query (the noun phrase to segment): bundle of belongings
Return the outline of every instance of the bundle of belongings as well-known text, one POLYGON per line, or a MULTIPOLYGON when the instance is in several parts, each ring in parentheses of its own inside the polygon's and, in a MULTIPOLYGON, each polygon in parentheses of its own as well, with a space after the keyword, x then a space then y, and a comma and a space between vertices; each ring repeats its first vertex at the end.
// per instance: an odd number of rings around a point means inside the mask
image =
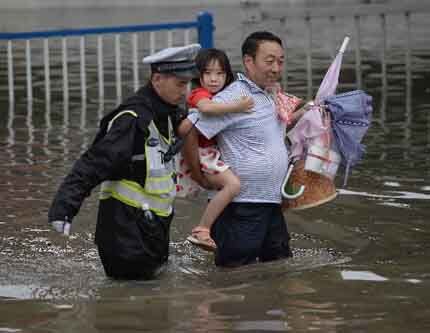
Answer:
POLYGON ((290 165, 282 187, 282 194, 289 209, 304 209, 320 205, 334 199, 337 194, 334 180, 340 165, 345 168, 344 183, 345 187, 350 169, 362 159, 364 152, 364 147, 361 142, 371 123, 372 105, 372 97, 360 90, 352 91, 335 95, 340 69, 341 57, 350 38, 346 37, 340 50, 325 76, 317 93, 314 103, 307 104, 309 109, 302 117, 288 134, 291 145, 290 165))
POLYGON ((291 144, 291 162, 282 189, 283 197, 287 199, 288 207, 292 209, 303 209, 317 206, 335 198, 337 194, 334 181, 340 164, 345 167, 344 186, 346 185, 348 175, 351 167, 355 165, 362 159, 364 152, 364 147, 361 142, 371 123, 372 103, 372 97, 360 90, 330 96, 319 105, 313 104, 310 108, 297 123, 295 127, 287 134, 291 144))

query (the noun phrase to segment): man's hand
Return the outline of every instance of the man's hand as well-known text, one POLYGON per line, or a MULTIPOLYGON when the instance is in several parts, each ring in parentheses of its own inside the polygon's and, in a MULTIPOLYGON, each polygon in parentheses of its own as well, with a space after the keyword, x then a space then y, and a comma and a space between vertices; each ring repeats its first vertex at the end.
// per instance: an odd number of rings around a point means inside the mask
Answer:
POLYGON ((310 101, 308 102, 300 108, 294 111, 292 115, 291 124, 290 124, 288 129, 291 129, 302 116, 315 105, 313 101, 310 101))
POLYGON ((71 223, 66 221, 63 221, 58 220, 50 222, 51 225, 54 230, 66 236, 68 236, 70 235, 71 223))

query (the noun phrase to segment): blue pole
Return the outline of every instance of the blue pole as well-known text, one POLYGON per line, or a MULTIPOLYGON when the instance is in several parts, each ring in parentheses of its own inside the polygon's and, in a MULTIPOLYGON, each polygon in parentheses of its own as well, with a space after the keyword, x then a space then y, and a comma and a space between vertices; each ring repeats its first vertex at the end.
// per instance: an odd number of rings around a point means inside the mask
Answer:
POLYGON ((59 37, 79 36, 99 34, 120 33, 147 31, 154 31, 165 30, 182 29, 199 28, 199 23, 195 21, 189 22, 166 23, 158 24, 152 24, 128 26, 118 26, 110 27, 92 28, 74 29, 52 30, 28 32, 4 33, 0 32, 0 40, 36 39, 40 38, 59 37))
POLYGON ((213 41, 213 30, 214 32, 213 18, 212 14, 208 12, 200 12, 197 18, 198 26, 198 37, 199 43, 202 47, 203 48, 211 48, 214 46, 213 41))

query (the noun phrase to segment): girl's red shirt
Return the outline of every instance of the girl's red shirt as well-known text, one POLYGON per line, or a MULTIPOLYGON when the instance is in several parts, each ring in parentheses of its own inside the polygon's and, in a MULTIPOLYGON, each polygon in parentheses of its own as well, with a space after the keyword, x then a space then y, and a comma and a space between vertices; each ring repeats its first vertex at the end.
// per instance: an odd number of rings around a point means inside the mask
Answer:
MULTIPOLYGON (((193 89, 187 99, 187 103, 190 108, 197 108, 197 105, 200 100, 205 99, 212 99, 213 95, 213 94, 206 89, 202 87, 198 87, 200 88, 193 89)), ((208 139, 202 135, 199 135, 199 147, 204 148, 216 145, 216 140, 214 139, 208 139)))

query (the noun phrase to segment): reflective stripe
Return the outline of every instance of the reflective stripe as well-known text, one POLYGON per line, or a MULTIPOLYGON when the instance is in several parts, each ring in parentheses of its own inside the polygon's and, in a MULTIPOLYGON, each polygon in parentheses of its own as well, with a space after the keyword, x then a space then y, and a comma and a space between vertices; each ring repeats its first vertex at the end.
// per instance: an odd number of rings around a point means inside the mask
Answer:
MULTIPOLYGON (((120 181, 106 181, 101 184, 100 201, 112 197, 130 206, 138 208, 147 207, 159 216, 169 216, 173 210, 172 206, 174 198, 176 194, 176 187, 173 180, 174 170, 174 160, 164 164, 163 155, 168 151, 173 133, 171 122, 169 117, 168 121, 169 131, 169 138, 164 138, 158 130, 153 121, 151 121, 148 127, 150 133, 145 143, 145 154, 139 154, 132 156, 132 161, 141 160, 146 160, 146 173, 145 186, 143 187, 136 182, 124 179, 120 181)), ((120 116, 127 113, 137 117, 136 112, 129 110, 125 110, 120 112, 109 122, 108 131, 115 120, 120 116)))
POLYGON ((168 151, 172 136, 172 131, 173 133, 170 117, 168 122, 169 132, 169 138, 164 138, 159 132, 153 121, 149 124, 148 128, 150 132, 147 142, 155 142, 158 144, 154 146, 147 144, 145 146, 145 152, 147 163, 147 169, 148 171, 146 177, 144 191, 150 194, 158 194, 169 193, 176 188, 173 180, 174 170, 174 165, 172 162, 164 163, 163 159, 163 155, 168 151))
POLYGON ((171 174, 172 173, 168 173, 168 171, 164 169, 160 169, 162 170, 150 170, 150 175, 148 176, 153 177, 161 177, 170 176, 171 174))
POLYGON ((138 116, 136 112, 131 110, 124 110, 120 112, 111 119, 108 124, 107 131, 109 131, 112 126, 114 121, 119 117, 124 114, 130 114, 135 117, 137 118, 138 116))
POLYGON ((175 187, 175 185, 171 175, 169 175, 165 177, 160 177, 154 178, 147 184, 145 184, 145 191, 154 194, 170 193, 175 187))
POLYGON ((169 116, 168 121, 168 133, 169 137, 167 138, 164 137, 159 131, 154 122, 155 121, 151 121, 148 127, 150 131, 153 135, 157 137, 159 136, 164 140, 162 141, 169 145, 171 143, 171 139, 173 131, 173 129, 170 118, 169 116))
POLYGON ((170 195, 166 195, 162 197, 158 196, 153 196, 145 193, 142 187, 138 183, 125 180, 119 181, 104 181, 101 187, 100 199, 103 200, 112 197, 126 204, 137 208, 141 208, 147 205, 151 211, 153 211, 160 216, 169 216, 172 212, 172 205, 175 195, 175 191, 172 191, 170 195))
POLYGON ((141 161, 145 160, 146 156, 145 158, 145 154, 139 154, 132 156, 132 161, 141 161))
MULTIPOLYGON (((158 130, 153 121, 148 125, 149 135, 145 143, 145 154, 138 154, 131 157, 132 161, 141 161, 146 160, 146 176, 144 188, 136 182, 124 179, 119 181, 106 181, 101 184, 100 200, 114 198, 132 207, 141 208, 145 206, 155 213, 160 216, 169 216, 173 210, 172 206, 176 193, 176 187, 173 180, 174 162, 164 163, 163 156, 168 150, 172 139, 173 131, 171 122, 169 117, 168 121, 169 131, 169 138, 164 138, 158 130)), ((125 110, 120 112, 112 118, 108 125, 107 131, 109 131, 114 121, 119 117, 128 113, 137 118, 137 113, 131 110, 125 110)))

